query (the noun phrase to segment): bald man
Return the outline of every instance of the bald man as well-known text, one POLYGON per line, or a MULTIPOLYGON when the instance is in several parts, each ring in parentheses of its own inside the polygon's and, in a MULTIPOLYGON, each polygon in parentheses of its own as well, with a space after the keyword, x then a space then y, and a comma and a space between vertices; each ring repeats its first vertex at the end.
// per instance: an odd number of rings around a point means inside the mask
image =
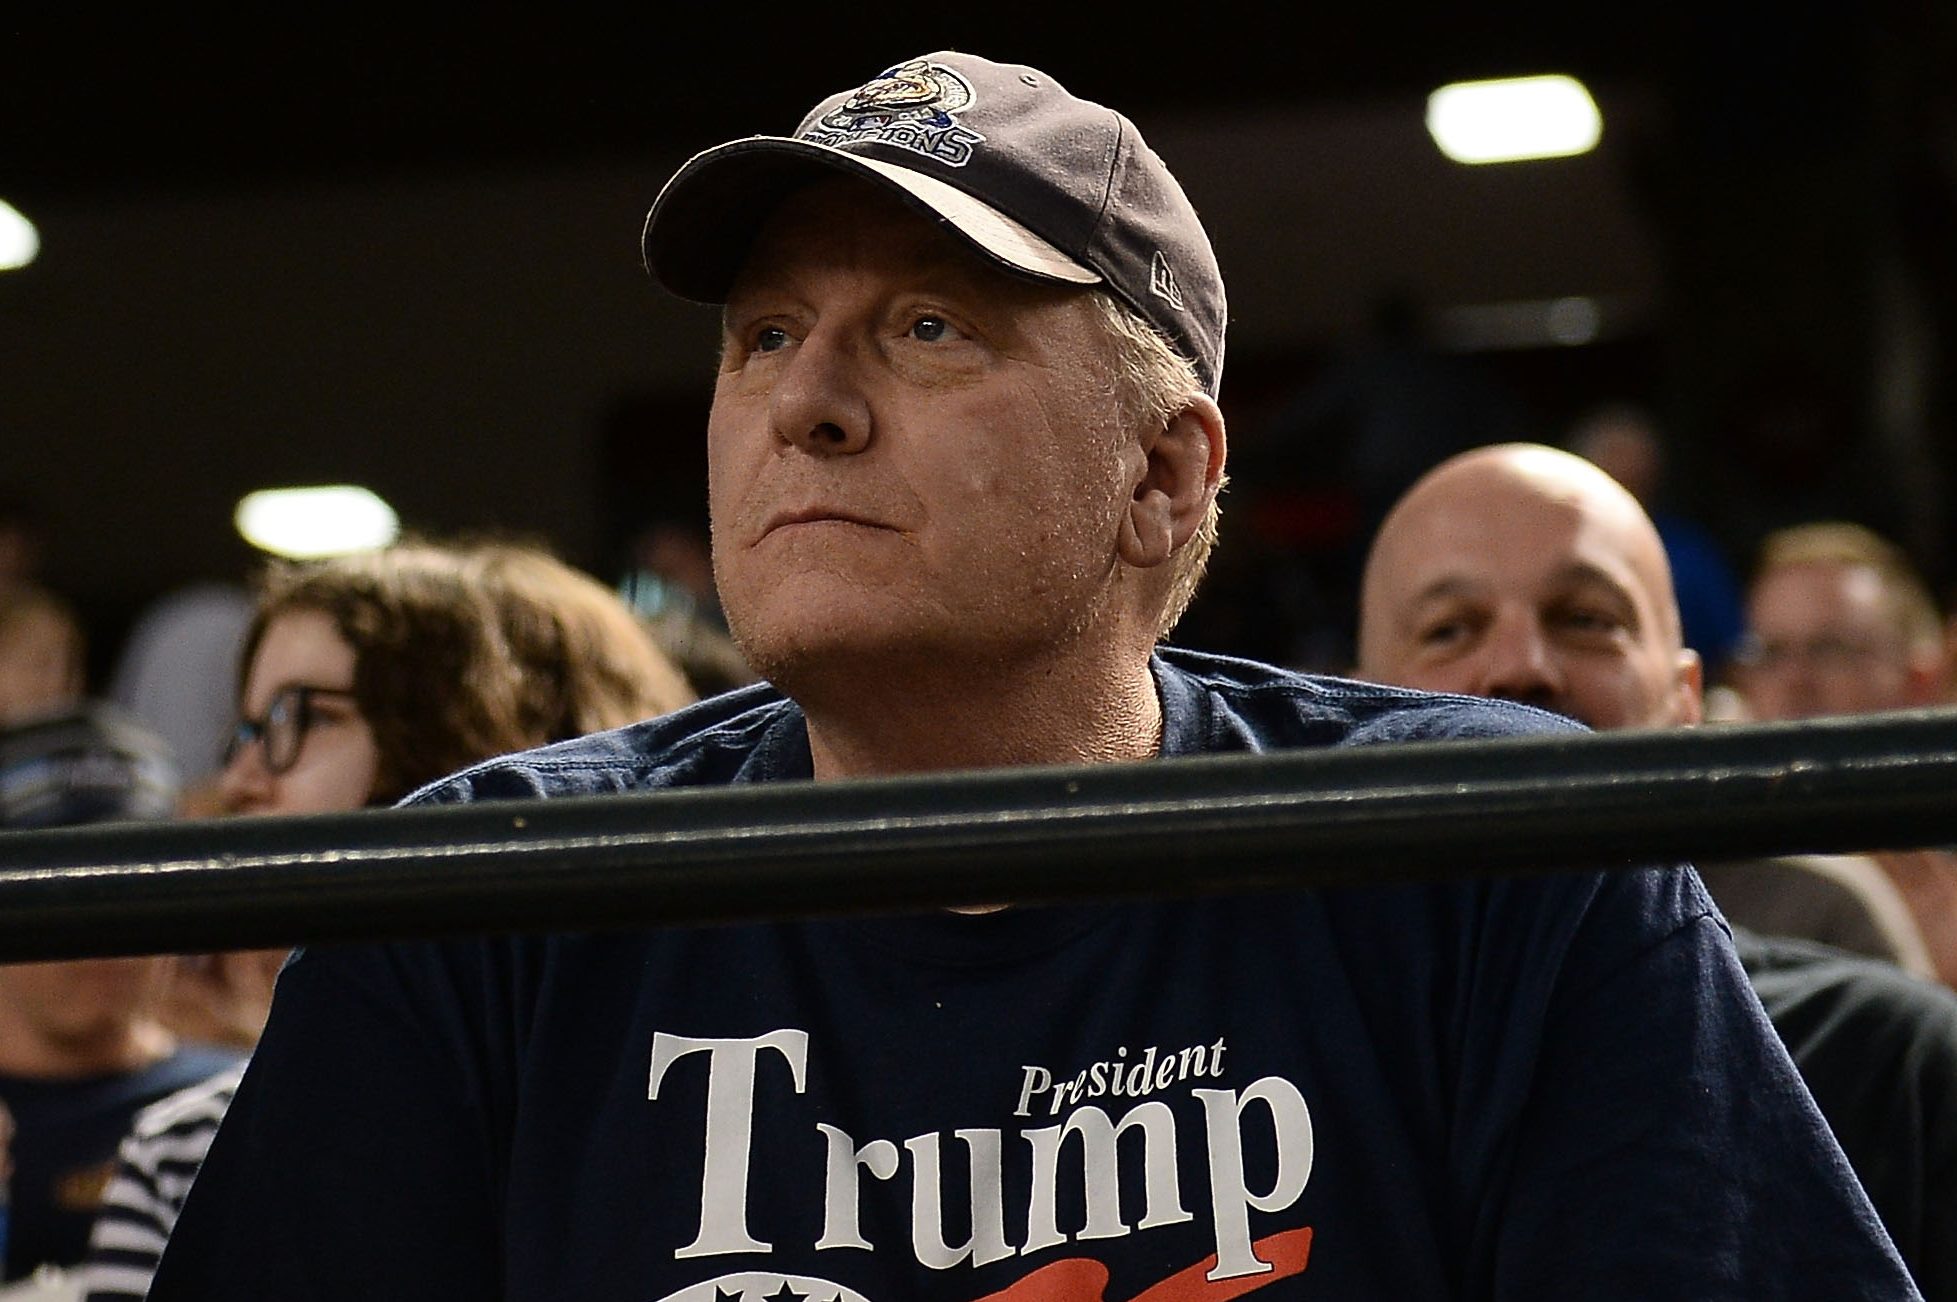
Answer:
POLYGON ((1567 714, 1595 728, 1658 727, 1699 722, 1702 713, 1699 657, 1683 646, 1669 572, 1656 531, 1634 498, 1590 463, 1546 446, 1509 444, 1471 451, 1449 460, 1416 484, 1389 513, 1373 545, 1363 580, 1358 664, 1361 676, 1430 689, 1516 700, 1567 714))
MULTIPOLYGON (((1683 644, 1669 569, 1656 529, 1637 500, 1593 463, 1541 444, 1502 444, 1469 451, 1445 462, 1418 481, 1388 514, 1372 546, 1362 581, 1358 671, 1360 676, 1424 689, 1515 700, 1555 711, 1599 729, 1693 725, 1703 717, 1700 658, 1683 644)), ((1709 887, 1728 917, 1765 934, 1797 936, 1891 961, 1918 975, 1932 975, 1930 955, 1904 901, 1875 864, 1851 855, 1701 865, 1709 887)))
MULTIPOLYGON (((1360 675, 1405 686, 1518 700, 1565 714, 1596 728, 1666 727, 1699 722, 1702 712, 1699 658, 1683 646, 1668 566, 1654 528, 1635 498, 1593 464, 1550 447, 1511 444, 1473 450, 1445 462, 1415 484, 1386 517, 1364 568, 1359 633, 1360 675)), ((1949 1212, 1957 1206, 1957 1000, 1940 987, 1834 949, 1736 931, 1736 944, 1752 981, 1928 1299, 1957 1297, 1957 1244, 1949 1212)), ((1805 910, 1810 928, 1853 930, 1828 917, 1858 907, 1836 880, 1880 888, 1880 872, 1851 859, 1873 877, 1812 877, 1806 860, 1718 867, 1706 873, 1720 905, 1739 922, 1764 913, 1763 932, 1805 910), (1752 887, 1774 885, 1797 903, 1780 905, 1752 887)), ((1900 900, 1881 903, 1890 930, 1908 934, 1900 900)))

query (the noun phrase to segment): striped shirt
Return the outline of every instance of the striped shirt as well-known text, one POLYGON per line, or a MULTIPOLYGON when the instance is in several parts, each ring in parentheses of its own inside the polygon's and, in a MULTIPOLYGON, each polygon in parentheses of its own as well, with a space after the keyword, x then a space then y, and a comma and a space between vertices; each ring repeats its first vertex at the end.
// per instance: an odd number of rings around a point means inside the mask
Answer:
POLYGON ((82 1270, 82 1282, 87 1302, 125 1302, 145 1298, 165 1244, 245 1070, 241 1064, 153 1104, 138 1115, 132 1131, 119 1148, 116 1173, 105 1191, 82 1270))

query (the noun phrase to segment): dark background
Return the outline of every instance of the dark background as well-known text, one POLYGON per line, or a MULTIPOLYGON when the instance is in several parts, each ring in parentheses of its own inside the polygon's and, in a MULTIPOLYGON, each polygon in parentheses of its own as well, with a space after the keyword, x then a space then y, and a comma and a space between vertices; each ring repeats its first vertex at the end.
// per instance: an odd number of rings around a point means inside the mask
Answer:
POLYGON ((1340 656, 1351 567, 1379 494, 1452 446, 1516 435, 1556 442, 1595 403, 1632 399, 1655 412, 1671 447, 1670 504, 1702 521, 1742 567, 1762 530, 1817 515, 1860 519, 1904 542, 1945 591, 1955 578, 1950 379, 1957 342, 1957 6, 1927 3, 1741 5, 1722 1, 1686 9, 1358 6, 1141 10, 666 7, 606 18, 493 6, 459 18, 345 9, 302 20, 174 13, 163 21, 89 9, 0 19, 0 193, 41 227, 41 260, 0 278, 0 495, 31 501, 49 528, 46 579, 84 609, 101 664, 146 602, 195 579, 244 577, 253 562, 229 525, 236 497, 269 484, 351 480, 373 486, 421 530, 493 527, 540 537, 592 571, 615 578, 647 522, 697 518, 712 312, 664 301, 637 269, 636 229, 660 182, 691 151, 751 131, 789 129, 809 104, 908 56, 947 46, 1034 64, 1136 118, 1206 216, 1232 292, 1232 337, 1224 394, 1236 471, 1216 573, 1183 639, 1307 663, 1340 656), (1441 160, 1420 126, 1426 93, 1446 80, 1546 71, 1583 76, 1606 113, 1603 147, 1585 158, 1472 169, 1441 160), (1578 295, 1598 306, 1596 338, 1577 346, 1486 334, 1491 309, 1578 295))

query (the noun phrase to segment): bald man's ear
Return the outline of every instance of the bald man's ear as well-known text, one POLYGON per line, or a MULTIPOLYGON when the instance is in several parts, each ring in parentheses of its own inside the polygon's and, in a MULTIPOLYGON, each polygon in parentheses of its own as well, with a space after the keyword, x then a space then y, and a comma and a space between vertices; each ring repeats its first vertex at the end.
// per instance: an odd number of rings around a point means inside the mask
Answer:
POLYGON ((1931 706, 1944 703, 1947 693, 1947 665, 1941 649, 1919 648, 1911 653, 1907 666, 1904 691, 1909 705, 1914 707, 1931 706))
POLYGON ((1141 569, 1162 565, 1198 532, 1222 484, 1227 450, 1224 420, 1215 402, 1206 395, 1197 395, 1163 427, 1143 437, 1141 448, 1145 464, 1121 525, 1117 551, 1125 562, 1141 569))
POLYGON ((1697 725, 1704 721, 1704 704, 1703 664, 1697 651, 1682 648, 1678 655, 1675 667, 1675 692, 1676 712, 1675 725, 1697 725))

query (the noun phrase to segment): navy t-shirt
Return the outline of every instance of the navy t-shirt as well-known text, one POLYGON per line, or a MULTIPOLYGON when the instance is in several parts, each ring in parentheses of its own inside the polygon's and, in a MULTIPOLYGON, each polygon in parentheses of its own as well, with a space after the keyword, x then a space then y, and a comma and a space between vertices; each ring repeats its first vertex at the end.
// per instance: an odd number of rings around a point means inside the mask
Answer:
MULTIPOLYGON (((1747 986, 1719 917, 1690 870, 1645 871, 1142 903, 312 950, 287 968, 267 1033, 164 1257, 152 1299, 462 1297, 592 1300, 931 1299, 1488 1298, 1914 1298, 1906 1275, 1747 986)), ((1569 725, 1524 708, 1297 676, 1243 662, 1168 652, 1155 660, 1169 754, 1509 733, 1569 725)), ((454 801, 808 776, 807 732, 795 707, 757 688, 657 722, 480 766, 419 797, 454 801)))

